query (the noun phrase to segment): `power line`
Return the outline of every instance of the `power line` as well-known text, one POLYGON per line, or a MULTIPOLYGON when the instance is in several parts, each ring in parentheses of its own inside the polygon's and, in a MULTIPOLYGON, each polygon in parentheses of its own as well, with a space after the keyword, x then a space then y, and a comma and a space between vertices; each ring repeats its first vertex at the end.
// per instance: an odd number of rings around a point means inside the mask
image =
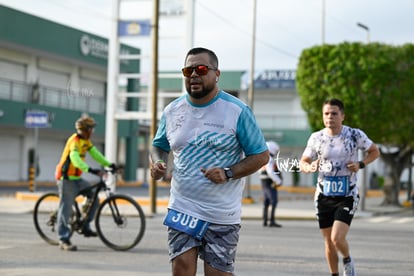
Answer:
MULTIPOLYGON (((241 33, 251 38, 252 34, 240 28, 236 25, 224 17, 217 13, 213 10, 204 5, 198 1, 197 0, 197 5, 198 5, 208 12, 215 16, 228 25, 237 30, 241 33)), ((279 48, 275 46, 270 43, 256 37, 256 41, 269 48, 278 52, 282 54, 296 59, 298 58, 296 55, 284 50, 279 48)))
MULTIPOLYGON (((78 13, 82 13, 89 17, 92 16, 97 16, 101 18, 99 19, 105 20, 112 19, 112 17, 110 13, 110 10, 106 13, 102 11, 102 7, 99 9, 95 9, 98 8, 94 5, 92 5, 88 2, 87 1, 79 3, 81 6, 73 6, 73 3, 69 2, 63 2, 57 1, 52 3, 56 5, 56 6, 60 6, 66 10, 69 9, 78 13), (84 7, 80 7, 82 6, 86 6, 84 7)), ((103 7, 105 6, 104 4, 103 7)))

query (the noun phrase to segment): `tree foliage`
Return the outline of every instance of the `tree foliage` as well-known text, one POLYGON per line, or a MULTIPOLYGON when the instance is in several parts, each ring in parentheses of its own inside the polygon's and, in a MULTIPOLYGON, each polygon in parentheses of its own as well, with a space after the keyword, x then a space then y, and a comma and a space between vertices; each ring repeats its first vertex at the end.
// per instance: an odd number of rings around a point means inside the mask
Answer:
MULTIPOLYGON (((303 109, 307 112, 310 125, 313 130, 324 128, 321 118, 322 106, 323 101, 329 98, 339 98, 345 103, 345 124, 364 130, 371 139, 387 148, 396 148, 399 154, 411 154, 414 144, 414 126, 412 117, 414 113, 414 45, 408 44, 401 46, 394 46, 377 43, 366 44, 345 42, 337 45, 324 45, 305 49, 300 56, 296 79, 297 89, 300 96, 303 109)), ((411 158, 402 158, 398 153, 396 158, 388 158, 384 161, 392 167, 390 174, 399 187, 399 178, 404 167, 411 163, 411 158)))

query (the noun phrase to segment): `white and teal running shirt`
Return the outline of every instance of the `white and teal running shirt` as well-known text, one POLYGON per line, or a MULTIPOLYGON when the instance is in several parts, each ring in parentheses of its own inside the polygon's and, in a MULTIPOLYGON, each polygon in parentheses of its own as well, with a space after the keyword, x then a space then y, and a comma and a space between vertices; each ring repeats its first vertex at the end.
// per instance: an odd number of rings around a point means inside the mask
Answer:
POLYGON ((267 150, 265 140, 249 107, 238 99, 223 91, 219 91, 218 95, 206 105, 196 106, 189 101, 186 95, 182 96, 171 103, 166 107, 162 115, 157 133, 153 140, 152 145, 168 152, 173 151, 174 162, 169 203, 167 207, 216 224, 235 224, 240 223, 241 215, 241 204, 244 185, 244 179, 236 179, 223 184, 215 184, 206 178, 201 171, 200 168, 229 167, 239 162, 243 157, 261 153, 267 150))
POLYGON ((366 151, 373 143, 362 130, 343 125, 341 133, 339 135, 333 136, 329 135, 326 128, 311 134, 306 147, 304 151, 303 156, 309 157, 313 160, 319 159, 318 178, 317 193, 323 192, 321 188, 324 177, 341 176, 349 176, 349 180, 351 189, 347 195, 350 196, 358 193, 357 181, 357 177, 356 173, 352 173, 347 167, 347 164, 358 161, 358 150, 366 151))

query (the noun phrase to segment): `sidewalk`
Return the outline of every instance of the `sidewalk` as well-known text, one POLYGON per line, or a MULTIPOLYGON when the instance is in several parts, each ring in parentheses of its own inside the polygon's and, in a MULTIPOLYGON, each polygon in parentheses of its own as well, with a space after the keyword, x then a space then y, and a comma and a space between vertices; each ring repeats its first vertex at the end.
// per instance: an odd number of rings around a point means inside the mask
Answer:
MULTIPOLYGON (((279 203, 276 212, 276 216, 278 220, 314 220, 315 216, 313 198, 313 188, 309 187, 283 187, 279 192, 279 203)), ((0 186, 0 212, 5 213, 28 213, 32 211, 36 200, 46 191, 31 192, 24 189, 18 189, 15 191, 2 192, 0 186)), ((364 203, 361 201, 355 218, 364 217, 368 217, 389 214, 411 211, 411 207, 385 206, 380 206, 383 199, 382 193, 368 192, 364 203)), ((252 187, 250 197, 243 200, 242 211, 242 219, 260 220, 262 215, 262 199, 260 188, 256 187, 252 187)), ((147 192, 149 188, 141 187, 118 187, 117 192, 131 195, 142 207, 145 213, 149 216, 153 215, 150 208, 151 202, 147 192)), ((156 214, 161 215, 166 214, 166 209, 168 202, 168 188, 160 189, 157 197, 156 214)), ((400 199, 401 203, 405 201, 405 196, 402 192, 400 199)))

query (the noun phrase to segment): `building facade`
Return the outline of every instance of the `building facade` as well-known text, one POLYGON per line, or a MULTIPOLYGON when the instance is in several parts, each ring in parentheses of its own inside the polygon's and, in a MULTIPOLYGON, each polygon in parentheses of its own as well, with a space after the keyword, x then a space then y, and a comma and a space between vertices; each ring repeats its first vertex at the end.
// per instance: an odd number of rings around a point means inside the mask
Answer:
MULTIPOLYGON (((41 181, 53 181, 54 170, 67 137, 75 131, 74 124, 77 118, 84 114, 94 117, 98 123, 93 139, 97 147, 103 151, 104 147, 107 65, 108 43, 107 39, 71 28, 0 5, 0 152, 0 181, 21 181, 27 179, 31 152, 35 149, 40 170, 37 179, 41 181), (47 114, 47 126, 37 130, 26 126, 25 122, 30 111, 41 111, 47 114)), ((139 70, 139 63, 135 61, 127 61, 120 64, 121 70, 126 72, 139 70)), ((123 122, 119 128, 118 135, 123 138, 132 136, 128 122, 123 122)), ((121 45, 121 52, 139 54, 139 49, 121 45)))
MULTIPOLYGON (((54 169, 67 137, 74 132, 74 121, 83 114, 88 114, 94 117, 98 123, 93 139, 98 148, 103 151, 105 147, 104 138, 105 128, 108 41, 104 38, 2 6, 0 6, 0 149, 0 181, 26 181, 28 177, 28 169, 31 162, 31 151, 36 150, 40 170, 37 181, 53 181, 54 169), (41 111, 48 114, 47 127, 35 129, 27 126, 25 122, 30 111, 41 111)), ((274 140, 281 146, 280 159, 286 185, 310 185, 310 176, 299 176, 296 166, 310 133, 306 115, 300 104, 300 100, 295 87, 295 70, 267 70, 256 74, 252 109, 267 140, 274 140)), ((110 160, 126 166, 125 180, 147 182, 149 125, 148 121, 124 121, 118 122, 118 160, 110 160)), ((249 103, 249 93, 248 72, 241 71, 222 71, 218 87, 249 103)), ((160 114, 164 106, 176 98, 178 93, 184 93, 182 78, 163 78, 160 73, 159 82, 159 93, 158 110, 160 114)), ((120 102, 118 109, 148 111, 150 98, 130 99, 120 102)), ((139 61, 121 61, 120 71, 126 73, 136 73, 140 71, 139 61)), ((128 80, 127 85, 119 90, 148 92, 148 88, 139 84, 137 80, 128 80)), ((139 54, 141 50, 121 44, 121 54, 139 54)), ((259 183, 257 175, 252 175, 251 183, 259 183)), ((178 70, 174 72, 164 72, 180 75, 178 70)), ((93 165, 93 161, 88 157, 87 161, 93 165)))

